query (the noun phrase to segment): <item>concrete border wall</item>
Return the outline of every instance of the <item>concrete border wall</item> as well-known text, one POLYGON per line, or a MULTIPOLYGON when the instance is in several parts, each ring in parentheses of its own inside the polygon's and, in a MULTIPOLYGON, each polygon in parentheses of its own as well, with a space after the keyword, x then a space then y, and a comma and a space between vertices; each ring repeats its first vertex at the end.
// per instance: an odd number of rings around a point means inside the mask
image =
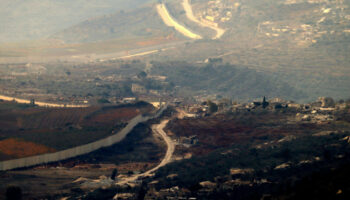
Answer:
MULTIPOLYGON (((63 104, 51 103, 36 101, 34 101, 34 105, 41 107, 47 107, 64 108, 83 108, 88 107, 91 105, 83 104, 80 105, 76 104, 63 104)), ((13 97, 3 96, 5 95, 0 95, 0 100, 7 101, 12 101, 23 104, 30 104, 31 102, 31 100, 22 99, 13 97)))
POLYGON ((86 154, 104 147, 110 146, 121 141, 126 137, 128 133, 130 133, 133 128, 140 123, 148 121, 149 119, 153 119, 159 117, 167 107, 169 105, 165 105, 158 110, 155 114, 149 116, 145 116, 139 115, 132 119, 122 130, 115 134, 106 138, 98 140, 94 142, 83 145, 52 153, 45 154, 34 156, 0 162, 0 171, 10 170, 18 168, 27 167, 59 161, 67 159, 86 154))

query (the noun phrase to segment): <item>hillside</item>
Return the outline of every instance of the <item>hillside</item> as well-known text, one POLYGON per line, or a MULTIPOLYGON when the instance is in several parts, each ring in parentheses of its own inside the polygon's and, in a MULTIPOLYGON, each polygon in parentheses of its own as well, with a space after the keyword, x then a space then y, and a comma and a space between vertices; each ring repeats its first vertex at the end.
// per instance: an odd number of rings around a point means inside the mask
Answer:
POLYGON ((55 34, 50 38, 59 39, 68 42, 76 43, 83 42, 92 42, 113 39, 126 39, 156 37, 164 37, 172 35, 172 29, 164 25, 161 19, 156 12, 156 8, 153 6, 147 6, 133 10, 128 12, 122 11, 113 14, 95 18, 82 22, 55 34))
POLYGON ((163 1, 172 19, 200 36, 204 39, 190 40, 185 43, 180 43, 186 38, 174 28, 167 26, 157 12, 155 2, 126 11, 118 11, 110 14, 89 19, 53 34, 49 38, 67 42, 56 45, 22 48, 21 44, 12 48, 5 46, 0 47, 0 56, 47 56, 60 55, 71 58, 77 55, 82 56, 81 60, 93 62, 99 55, 102 60, 114 60, 129 54, 131 50, 151 47, 162 48, 158 46, 175 42, 174 46, 164 51, 157 51, 153 56, 144 56, 145 62, 158 61, 163 63, 182 60, 192 63, 201 63, 210 59, 219 59, 239 68, 243 67, 258 71, 263 77, 268 76, 267 81, 261 81, 266 78, 252 76, 248 79, 257 81, 253 83, 240 78, 238 83, 227 78, 223 79, 212 79, 210 83, 218 87, 210 86, 204 81, 204 77, 199 76, 200 81, 186 88, 192 90, 194 87, 198 94, 210 94, 216 91, 225 96, 238 96, 243 99, 254 98, 263 94, 273 96, 279 95, 292 99, 311 100, 321 96, 331 96, 337 99, 344 99, 349 97, 350 73, 349 63, 350 59, 348 55, 350 36, 350 5, 348 1, 318 1, 264 0, 257 2, 252 0, 242 1, 225 0, 211 1, 206 0, 176 1, 163 1), (215 27, 225 30, 224 34, 219 38, 215 39, 215 30, 209 27, 215 27), (254 84, 258 86, 256 91, 250 90, 254 84), (188 2, 190 6, 184 7, 184 2, 188 2), (230 86, 239 85, 240 89, 230 86), (200 26, 201 22, 208 26, 200 26), (193 14, 188 14, 190 8, 193 14))
POLYGON ((179 93, 188 95, 189 96, 194 96, 198 95, 203 96, 217 94, 238 100, 250 100, 263 97, 261 96, 276 97, 298 100, 304 100, 308 96, 301 91, 297 90, 281 80, 278 80, 271 75, 253 70, 232 65, 210 63, 205 65, 198 65, 182 62, 170 62, 168 63, 154 63, 151 72, 158 75, 167 76, 168 81, 172 82, 177 86, 179 86, 179 93))

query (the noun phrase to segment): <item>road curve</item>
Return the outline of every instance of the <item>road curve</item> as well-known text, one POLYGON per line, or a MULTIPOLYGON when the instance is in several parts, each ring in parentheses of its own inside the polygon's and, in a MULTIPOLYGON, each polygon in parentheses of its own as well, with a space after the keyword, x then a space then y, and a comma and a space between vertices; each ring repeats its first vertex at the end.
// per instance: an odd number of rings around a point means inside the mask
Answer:
POLYGON ((179 32, 185 36, 192 39, 200 39, 203 38, 199 35, 195 33, 194 33, 187 28, 175 21, 171 15, 169 13, 165 5, 166 4, 157 4, 156 8, 159 15, 162 19, 164 23, 168 26, 173 27, 179 32))
POLYGON ((191 3, 190 5, 189 0, 183 0, 182 5, 185 11, 186 15, 187 18, 192 21, 203 27, 207 27, 216 31, 216 35, 211 39, 219 39, 224 34, 226 30, 223 29, 204 22, 199 20, 195 17, 193 13, 191 3))
POLYGON ((117 182, 117 184, 123 184, 137 180, 140 177, 145 177, 149 176, 154 172, 159 169, 159 168, 164 166, 170 162, 171 162, 172 156, 174 152, 175 148, 175 144, 174 143, 169 136, 165 133, 164 129, 169 121, 168 118, 167 120, 163 120, 160 124, 156 124, 152 126, 152 131, 160 135, 166 143, 167 147, 167 150, 165 155, 162 161, 155 167, 141 174, 139 174, 126 178, 123 179, 117 182))

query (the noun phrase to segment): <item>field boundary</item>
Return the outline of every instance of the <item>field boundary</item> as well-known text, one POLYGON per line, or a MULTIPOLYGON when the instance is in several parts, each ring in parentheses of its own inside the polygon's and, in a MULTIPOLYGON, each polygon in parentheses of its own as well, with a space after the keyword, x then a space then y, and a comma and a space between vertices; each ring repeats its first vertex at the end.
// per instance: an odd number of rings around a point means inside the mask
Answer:
POLYGON ((122 130, 115 134, 106 138, 98 140, 94 142, 79 146, 60 151, 54 153, 50 153, 34 156, 23 158, 5 161, 0 162, 0 171, 3 171, 32 166, 54 162, 65 160, 71 158, 89 153, 104 147, 110 146, 121 141, 132 131, 134 127, 140 123, 159 117, 168 106, 167 104, 162 107, 154 114, 145 116, 141 114, 135 117, 131 120, 129 122, 122 130))

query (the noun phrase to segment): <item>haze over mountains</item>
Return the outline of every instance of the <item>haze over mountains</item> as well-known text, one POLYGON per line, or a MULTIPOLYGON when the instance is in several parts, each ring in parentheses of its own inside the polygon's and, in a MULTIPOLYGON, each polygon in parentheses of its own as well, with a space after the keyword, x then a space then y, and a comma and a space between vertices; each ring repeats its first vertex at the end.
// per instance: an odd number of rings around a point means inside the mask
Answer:
POLYGON ((265 199, 350 199, 350 51, 350 0, 70 0, 0 0, 0 199, 77 199, 81 200, 140 199, 233 199, 238 200, 265 199))
POLYGON ((0 0, 0 42, 16 42, 20 41, 45 38, 61 30, 78 23, 87 19, 114 13, 121 10, 126 10, 140 6, 144 3, 149 2, 149 0, 105 0, 101 1, 97 0, 76 0, 72 1, 68 0, 28 0, 24 1, 20 0, 0 0))
MULTIPOLYGON (((253 81, 244 91, 254 91, 260 80, 269 80, 270 85, 278 87, 281 95, 285 97, 309 100, 322 96, 331 96, 337 99, 348 98, 350 81, 349 55, 350 33, 350 1, 334 0, 244 0, 221 0, 214 1, 202 0, 182 1, 168 0, 164 1, 138 0, 125 1, 121 0, 113 1, 80 0, 76 1, 30 0, 26 1, 2 1, 3 5, 0 9, 0 43, 4 42, 37 39, 49 39, 27 45, 0 45, 0 61, 4 63, 12 61, 27 62, 26 57, 37 56, 36 63, 43 58, 53 58, 50 60, 71 61, 75 58, 85 62, 105 61, 128 57, 138 59, 138 55, 154 55, 144 57, 145 62, 158 61, 165 63, 172 61, 186 61, 190 63, 204 63, 211 59, 221 59, 222 64, 229 63, 233 66, 264 72, 264 77, 253 81), (157 7, 161 2, 173 20, 192 33, 200 35, 201 39, 190 38, 165 22, 157 11, 157 7), (130 53, 133 49, 135 53, 130 53)), ((241 76, 219 80, 218 77, 225 77, 225 71, 218 70, 216 76, 210 81, 221 84, 220 94, 230 90, 230 83, 246 83, 241 76)), ((198 70, 198 74, 191 75, 200 77, 196 83, 191 83, 190 87, 207 87, 209 82, 204 83, 204 71, 198 70)), ((248 93, 233 91, 235 97, 240 95, 245 98, 254 98, 248 93)), ((178 74, 173 80, 182 80, 178 74)), ((214 86, 211 91, 218 92, 214 86)))
POLYGON ((126 12, 122 11, 112 14, 84 21, 68 28, 53 35, 50 38, 62 40, 68 43, 95 42, 99 41, 123 38, 144 38, 158 36, 158 37, 170 35, 171 31, 163 23, 156 10, 152 5, 149 5, 126 12))

